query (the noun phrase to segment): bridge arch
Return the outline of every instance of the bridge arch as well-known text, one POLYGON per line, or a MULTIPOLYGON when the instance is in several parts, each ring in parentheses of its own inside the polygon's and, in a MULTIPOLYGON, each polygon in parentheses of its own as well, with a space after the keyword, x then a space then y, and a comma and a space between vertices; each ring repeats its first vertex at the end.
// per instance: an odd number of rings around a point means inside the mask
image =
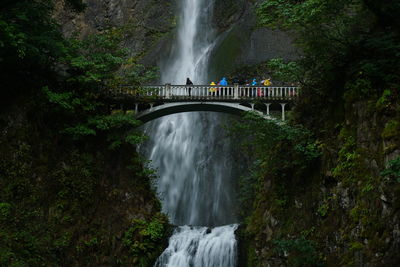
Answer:
POLYGON ((270 118, 270 111, 278 109, 282 112, 282 121, 285 121, 285 110, 291 107, 298 94, 298 87, 278 87, 256 86, 241 86, 237 84, 229 86, 189 85, 175 85, 167 84, 165 85, 154 85, 142 86, 137 88, 130 86, 124 86, 114 90, 110 90, 111 102, 115 105, 119 105, 122 109, 127 110, 134 105, 135 109, 136 118, 143 122, 147 122, 167 115, 185 112, 205 111, 222 112, 236 115, 240 115, 245 111, 254 111, 259 112, 261 116, 265 110, 266 118, 270 118), (147 109, 149 104, 151 109, 147 109))
POLYGON ((248 111, 252 111, 259 112, 261 116, 263 113, 259 111, 253 109, 246 106, 241 105, 237 103, 211 102, 179 102, 175 103, 168 103, 154 107, 144 111, 140 112, 136 115, 136 118, 144 123, 145 123, 158 118, 169 115, 186 112, 206 111, 219 112, 226 113, 240 116, 244 112, 248 111))

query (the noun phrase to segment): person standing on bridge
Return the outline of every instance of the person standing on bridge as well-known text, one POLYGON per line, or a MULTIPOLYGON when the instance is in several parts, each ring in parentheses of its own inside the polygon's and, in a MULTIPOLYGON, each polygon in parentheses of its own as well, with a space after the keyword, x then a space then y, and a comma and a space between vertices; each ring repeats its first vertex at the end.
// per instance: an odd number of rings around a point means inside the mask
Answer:
POLYGON ((263 81, 263 85, 267 87, 270 86, 271 86, 272 82, 271 83, 271 78, 268 78, 263 81))
MULTIPOLYGON (((270 77, 266 79, 263 84, 264 86, 269 87, 272 85, 271 79, 270 77)), ((267 90, 270 92, 267 92, 267 96, 272 94, 272 90, 274 89, 270 88, 267 90)))
MULTIPOLYGON (((189 85, 193 85, 193 83, 190 79, 189 76, 186 81, 186 85, 188 86, 189 85)), ((191 90, 192 88, 191 87, 187 87, 186 89, 189 95, 190 98, 191 95, 191 90)))
MULTIPOLYGON (((257 86, 258 84, 257 80, 254 78, 251 84, 251 86, 257 86)), ((251 92, 250 96, 252 97, 256 96, 254 89, 255 90, 254 88, 251 88, 251 92)))
MULTIPOLYGON (((224 76, 221 81, 220 80, 219 85, 224 86, 228 86, 228 82, 224 76)), ((220 92, 221 90, 221 96, 223 95, 224 89, 227 89, 225 88, 221 88, 220 92)))
MULTIPOLYGON (((210 95, 215 96, 215 92, 217 91, 217 88, 213 87, 211 87, 210 90, 210 95)), ((210 85, 213 86, 217 85, 216 84, 213 80, 210 85)))
POLYGON ((220 82, 220 85, 223 86, 228 86, 228 82, 226 78, 224 76, 220 82))

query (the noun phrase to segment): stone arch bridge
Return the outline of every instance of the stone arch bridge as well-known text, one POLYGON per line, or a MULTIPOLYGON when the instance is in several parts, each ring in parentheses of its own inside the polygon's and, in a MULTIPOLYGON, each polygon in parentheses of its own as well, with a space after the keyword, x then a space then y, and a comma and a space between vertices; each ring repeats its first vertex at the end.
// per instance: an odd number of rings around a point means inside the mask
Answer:
POLYGON ((222 112, 239 115, 246 111, 255 111, 269 118, 271 110, 280 110, 282 120, 285 120, 285 114, 286 110, 291 109, 294 101, 298 95, 298 87, 276 87, 254 86, 240 86, 237 84, 230 86, 186 85, 156 85, 142 86, 137 88, 130 86, 121 87, 116 90, 112 91, 112 95, 113 103, 126 110, 129 109, 135 110, 135 116, 144 123, 160 117, 181 112, 206 111, 222 112))

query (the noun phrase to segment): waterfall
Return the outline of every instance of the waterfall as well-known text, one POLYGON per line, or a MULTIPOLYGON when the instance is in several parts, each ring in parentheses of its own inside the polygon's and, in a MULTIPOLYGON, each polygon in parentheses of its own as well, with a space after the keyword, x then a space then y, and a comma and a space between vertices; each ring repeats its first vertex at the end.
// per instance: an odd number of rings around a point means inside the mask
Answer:
POLYGON ((165 250, 156 263, 156 267, 166 266, 171 267, 183 266, 206 267, 235 266, 236 262, 236 242, 234 232, 237 228, 237 225, 229 225, 225 226, 217 227, 211 230, 205 227, 192 228, 188 226, 182 226, 176 229, 169 242, 169 247, 165 250))
MULTIPOLYGON (((190 266, 215 267, 234 267, 236 263, 236 241, 234 233, 237 228, 235 212, 235 190, 231 148, 229 140, 219 122, 226 121, 228 115, 203 112, 196 113, 192 112, 172 115, 161 118, 149 123, 145 127, 145 131, 150 138, 146 150, 147 157, 151 160, 153 167, 157 169, 159 177, 156 185, 159 196, 162 202, 163 212, 169 215, 171 223, 178 225, 169 241, 169 246, 159 258, 155 266, 182 267, 190 266)), ((180 0, 181 4, 176 40, 169 57, 161 68, 162 76, 162 83, 183 84, 188 76, 196 84, 206 84, 207 78, 209 56, 214 46, 215 33, 212 29, 211 21, 213 13, 214 0, 180 0)))
POLYGON ((178 0, 181 2, 180 11, 180 18, 178 21, 178 28, 176 42, 172 49, 169 59, 165 61, 161 69, 162 81, 166 83, 179 84, 183 84, 189 76, 195 84, 207 84, 207 66, 210 53, 214 44, 215 33, 212 28, 211 21, 213 13, 214 0, 178 0))

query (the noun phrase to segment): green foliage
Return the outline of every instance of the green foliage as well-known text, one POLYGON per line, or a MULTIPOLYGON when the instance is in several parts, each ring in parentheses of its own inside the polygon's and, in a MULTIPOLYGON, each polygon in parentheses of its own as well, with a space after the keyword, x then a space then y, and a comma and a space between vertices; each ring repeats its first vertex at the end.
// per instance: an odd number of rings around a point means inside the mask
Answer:
POLYGON ((148 71, 136 63, 134 59, 126 59, 126 52, 119 47, 122 33, 118 30, 107 30, 100 34, 90 36, 84 40, 69 39, 69 51, 64 58, 64 62, 70 67, 67 79, 67 87, 50 89, 44 86, 43 91, 47 99, 70 123, 62 125, 61 133, 68 134, 75 140, 83 140, 88 137, 95 136, 105 139, 109 144, 110 149, 116 149, 125 144, 135 145, 143 141, 143 136, 137 132, 128 130, 137 127, 140 123, 130 114, 116 113, 108 114, 104 104, 105 97, 114 89, 128 83, 135 86, 147 79, 152 77, 153 72, 148 71))
MULTIPOLYGON (((126 83, 136 87, 146 79, 154 77, 154 73, 137 63, 138 58, 128 58, 125 50, 121 48, 122 32, 118 29, 106 29, 101 33, 79 40, 75 38, 65 39, 53 17, 55 1, 49 0, 30 1, 26 0, 11 1, 7 0, 0 3, 0 82, 1 106, 0 127, 5 130, 0 137, 0 249, 0 266, 39 266, 112 265, 116 262, 124 264, 124 255, 129 255, 123 248, 122 240, 116 240, 128 223, 127 213, 145 217, 157 212, 160 207, 151 189, 147 170, 143 169, 143 162, 136 153, 134 146, 143 140, 143 136, 134 129, 140 124, 131 114, 113 113, 109 97, 114 89, 126 83), (126 192, 144 197, 146 201, 146 210, 141 206, 131 205, 132 201, 125 199, 126 192)), ((143 236, 151 240, 159 238, 160 231, 165 231, 156 222, 152 222, 143 236)), ((82 10, 85 6, 81 0, 65 0, 73 10, 82 10)))
POLYGON ((134 119, 134 118, 131 114, 115 113, 114 114, 108 115, 95 116, 88 119, 88 122, 84 124, 79 124, 75 126, 64 129, 63 132, 72 136, 74 140, 79 140, 86 136, 94 135, 93 136, 104 133, 106 136, 106 140, 109 144, 109 149, 116 149, 123 144, 127 144, 136 145, 144 141, 145 138, 144 135, 134 130, 128 130, 131 128, 135 128, 140 125, 140 122, 134 119))
MULTIPOLYGON (((302 97, 296 107, 295 119, 300 122, 318 132, 331 131, 332 127, 331 122, 342 122, 341 103, 350 104, 363 99, 376 99, 385 92, 382 98, 378 102, 377 107, 382 108, 396 102, 388 101, 388 97, 397 99, 397 88, 400 81, 400 74, 396 71, 400 66, 399 56, 400 46, 399 40, 400 34, 397 19, 390 19, 392 14, 400 11, 400 6, 393 1, 371 3, 374 1, 354 0, 349 1, 345 0, 306 0, 302 1, 280 0, 270 0, 259 3, 257 11, 260 25, 284 29, 290 31, 295 38, 295 42, 303 52, 301 57, 296 63, 299 70, 294 73, 301 73, 302 89, 302 97), (319 117, 309 120, 310 115, 319 113, 319 117)), ((280 62, 277 62, 279 74, 280 62)))
POLYGON ((17 62, 11 62, 14 58, 25 59, 31 64, 35 64, 34 60, 41 64, 46 64, 51 60, 50 57, 58 54, 60 49, 63 50, 63 45, 61 35, 50 15, 53 7, 52 1, 29 1, 25 0, 2 6, 2 11, 0 17, 0 36, 2 36, 0 43, 1 50, 0 57, 7 60, 6 63, 14 64, 17 62))
POLYGON ((31 171, 31 167, 29 163, 31 160, 30 155, 31 147, 26 145, 21 145, 13 151, 13 158, 9 157, 9 151, 5 150, 6 144, 0 143, 3 149, 1 154, 5 156, 0 159, 0 217, 0 234, 2 242, 0 242, 0 263, 4 266, 22 266, 43 265, 42 258, 50 256, 46 250, 47 244, 46 239, 38 238, 46 232, 47 228, 44 224, 34 223, 43 216, 37 206, 39 201, 37 197, 36 190, 33 184, 33 179, 30 179, 31 171))
POLYGON ((287 62, 287 63, 282 59, 271 59, 271 60, 267 62, 267 66, 270 70, 274 79, 277 80, 285 82, 295 82, 302 81, 302 76, 300 67, 297 62, 287 62))
POLYGON ((367 183, 367 185, 366 183, 362 189, 361 188, 361 193, 364 194, 366 194, 374 190, 375 188, 373 184, 369 183, 367 183))
POLYGON ((326 217, 328 213, 329 210, 329 206, 326 202, 324 203, 318 207, 317 213, 322 217, 326 217))
POLYGON ((100 83, 104 84, 113 82, 116 77, 116 72, 125 61, 124 57, 127 53, 122 49, 118 47, 121 41, 121 33, 117 30, 110 29, 112 30, 107 30, 101 34, 91 35, 84 40, 70 39, 69 44, 70 50, 65 59, 67 64, 68 64, 72 67, 73 75, 69 79, 70 82, 76 82, 81 86, 94 87, 100 83))
POLYGON ((385 127, 382 133, 382 138, 387 139, 395 138, 400 136, 400 122, 397 120, 391 120, 385 124, 385 127))
POLYGON ((303 237, 295 239, 278 239, 273 241, 274 246, 275 244, 274 251, 279 255, 288 255, 288 266, 325 266, 322 263, 316 250, 314 242, 310 241, 303 237))
POLYGON ((389 162, 387 168, 383 171, 381 173, 382 176, 387 178, 391 181, 398 181, 396 182, 400 183, 400 157, 397 157, 397 158, 389 162))
POLYGON ((11 208, 12 208, 11 204, 2 202, 1 204, 0 202, 0 220, 5 221, 7 221, 8 220, 11 213, 11 208))
POLYGON ((344 94, 344 98, 349 102, 354 102, 358 100, 368 98, 372 91, 373 93, 373 87, 370 80, 363 78, 359 78, 355 80, 348 82, 345 86, 346 90, 347 90, 344 94))
POLYGON ((365 247, 364 246, 362 243, 358 242, 352 242, 350 245, 350 250, 361 250, 365 247))
POLYGON ((252 208, 254 204, 255 196, 255 192, 257 192, 258 182, 258 180, 260 176, 260 169, 254 166, 254 167, 250 169, 249 173, 240 177, 239 180, 239 196, 238 196, 241 208, 240 210, 241 214, 240 215, 244 217, 248 215, 249 212, 252 208))
POLYGON ((235 78, 237 78, 245 82, 249 82, 248 78, 249 79, 255 78, 259 80, 262 80, 268 77, 265 76, 271 71, 267 68, 267 64, 265 62, 263 63, 247 65, 238 65, 227 78, 231 81, 235 78))
POLYGON ((356 144, 353 136, 349 135, 343 128, 342 135, 344 139, 344 143, 339 151, 339 156, 338 163, 332 171, 332 175, 336 178, 342 180, 347 183, 355 182, 358 174, 357 169, 361 157, 357 150, 356 144))
MULTIPOLYGON (((262 168, 265 175, 259 185, 259 194, 254 203, 253 210, 247 229, 254 236, 256 248, 260 250, 269 245, 267 239, 276 236, 285 237, 277 242, 279 256, 287 258, 287 266, 314 266, 313 260, 295 259, 307 254, 314 255, 318 264, 317 254, 312 252, 302 253, 301 248, 310 246, 304 241, 295 242, 297 232, 312 225, 319 230, 307 238, 322 244, 326 242, 342 247, 344 242, 346 252, 338 251, 326 256, 328 265, 338 265, 338 259, 343 259, 339 265, 351 266, 361 264, 358 255, 363 258, 363 262, 379 260, 374 255, 384 255, 390 245, 382 242, 390 233, 390 221, 396 213, 393 209, 382 213, 381 206, 388 203, 380 198, 383 191, 391 207, 399 207, 398 194, 397 160, 390 163, 385 171, 381 173, 384 179, 376 175, 376 169, 380 168, 383 160, 380 146, 369 146, 367 140, 379 144, 379 137, 384 138, 388 147, 383 152, 388 155, 396 149, 399 130, 397 119, 399 96, 400 40, 399 19, 393 15, 400 11, 400 4, 395 1, 345 0, 304 0, 300 1, 282 0, 264 0, 257 5, 260 25, 286 30, 295 40, 302 53, 296 64, 302 86, 301 95, 295 105, 292 119, 314 133, 323 143, 323 172, 306 186, 292 186, 303 176, 284 165, 285 159, 278 156, 274 149, 265 150, 264 154, 270 154, 278 159, 273 163, 281 170, 279 176, 270 171, 268 157, 264 156, 262 168), (374 119, 373 129, 368 129, 368 135, 361 132, 359 127, 370 114, 374 119), (381 122, 386 123, 380 137, 381 122), (368 240, 368 245, 364 245, 359 240, 368 240), (279 222, 275 227, 271 216, 279 222), (343 215, 337 207, 345 208, 343 215), (363 107, 368 102, 368 111, 363 107), (338 135, 341 125, 345 126, 338 135)), ((293 143, 288 146, 278 142, 277 147, 282 154, 291 155, 293 143)), ((278 74, 286 75, 287 68, 278 61, 273 63, 278 74)), ((271 255, 261 252, 264 257, 271 255)))
MULTIPOLYGON (((236 125, 233 130, 237 132, 246 133, 244 134, 250 138, 245 138, 241 147, 251 147, 256 156, 260 159, 259 163, 262 165, 267 163, 268 160, 279 161, 283 159, 284 161, 281 166, 291 166, 295 168, 300 172, 309 166, 309 164, 319 157, 320 154, 317 143, 312 138, 312 133, 299 126, 292 126, 288 124, 281 124, 274 120, 268 120, 254 113, 250 112, 245 114, 244 119, 245 122, 236 125), (279 145, 291 149, 290 153, 281 150, 281 157, 274 159, 274 157, 278 155, 271 153, 276 151, 279 145)), ((275 162, 269 164, 275 169, 274 173, 279 170, 274 167, 275 162)))
MULTIPOLYGON (((134 154, 134 150, 127 151, 118 158, 121 151, 104 153, 104 145, 97 145, 94 153, 89 151, 81 152, 82 148, 64 148, 60 154, 60 147, 50 148, 41 142, 41 147, 46 153, 34 153, 36 146, 21 145, 16 147, 12 147, 0 140, 1 154, 5 156, 0 159, 0 234, 2 242, 0 242, 0 266, 11 266, 18 263, 23 266, 53 266, 72 265, 75 261, 94 264, 94 255, 107 257, 111 247, 109 240, 119 233, 114 230, 110 231, 107 217, 109 213, 102 210, 104 205, 116 205, 111 213, 121 217, 124 221, 123 215, 116 213, 126 200, 118 202, 118 192, 114 197, 110 197, 112 188, 116 191, 118 187, 104 188, 102 184, 109 184, 115 179, 126 179, 132 183, 124 182, 124 189, 146 198, 146 205, 154 205, 148 178, 138 177, 134 171, 129 171, 126 167, 128 162, 138 170, 141 163, 138 158, 135 162, 127 160, 134 154), (107 168, 116 169, 122 169, 125 173, 120 177, 116 171, 108 172, 107 168), (114 162, 119 162, 116 168, 114 162)), ((158 215, 144 230, 140 235, 133 237, 141 240, 143 236, 152 240, 162 248, 163 243, 159 241, 160 235, 166 230, 167 220, 158 215), (161 228, 160 223, 166 223, 161 228)), ((117 252, 117 257, 124 259, 120 254, 128 255, 128 252, 117 252)), ((134 207, 136 214, 143 214, 139 207, 134 207)), ((115 243, 118 249, 123 246, 122 241, 115 243)), ((126 227, 122 220, 121 224, 112 227, 126 227)), ((127 210, 123 210, 121 214, 125 214, 127 210)), ((95 260, 100 262, 104 258, 95 260)), ((150 211, 146 210, 145 215, 150 211)))
POLYGON ((149 221, 139 219, 135 219, 132 221, 132 225, 125 233, 123 239, 123 244, 128 248, 130 253, 134 258, 134 262, 139 266, 148 266, 153 263, 162 251, 162 243, 166 237, 166 233, 168 222, 167 218, 161 214, 157 214, 149 221))
POLYGON ((381 97, 377 100, 376 105, 377 110, 383 110, 389 107, 391 103, 390 99, 392 95, 392 94, 391 90, 385 89, 387 90, 384 90, 381 97))
MULTIPOLYGON (((296 187, 301 187, 310 182, 310 177, 309 173, 316 163, 320 155, 318 144, 313 138, 312 134, 308 131, 301 127, 280 123, 274 120, 268 120, 250 112, 244 115, 244 121, 233 126, 232 132, 239 135, 241 150, 245 152, 253 164, 250 168, 249 174, 241 177, 239 181, 239 199, 243 208, 244 216, 248 216, 249 211, 260 202, 265 202, 264 184, 266 179, 272 181, 274 185, 273 196, 268 200, 273 202, 276 207, 282 208, 292 204, 293 196, 290 192, 291 188, 296 187)), ((254 221, 258 215, 255 214, 254 221)))

